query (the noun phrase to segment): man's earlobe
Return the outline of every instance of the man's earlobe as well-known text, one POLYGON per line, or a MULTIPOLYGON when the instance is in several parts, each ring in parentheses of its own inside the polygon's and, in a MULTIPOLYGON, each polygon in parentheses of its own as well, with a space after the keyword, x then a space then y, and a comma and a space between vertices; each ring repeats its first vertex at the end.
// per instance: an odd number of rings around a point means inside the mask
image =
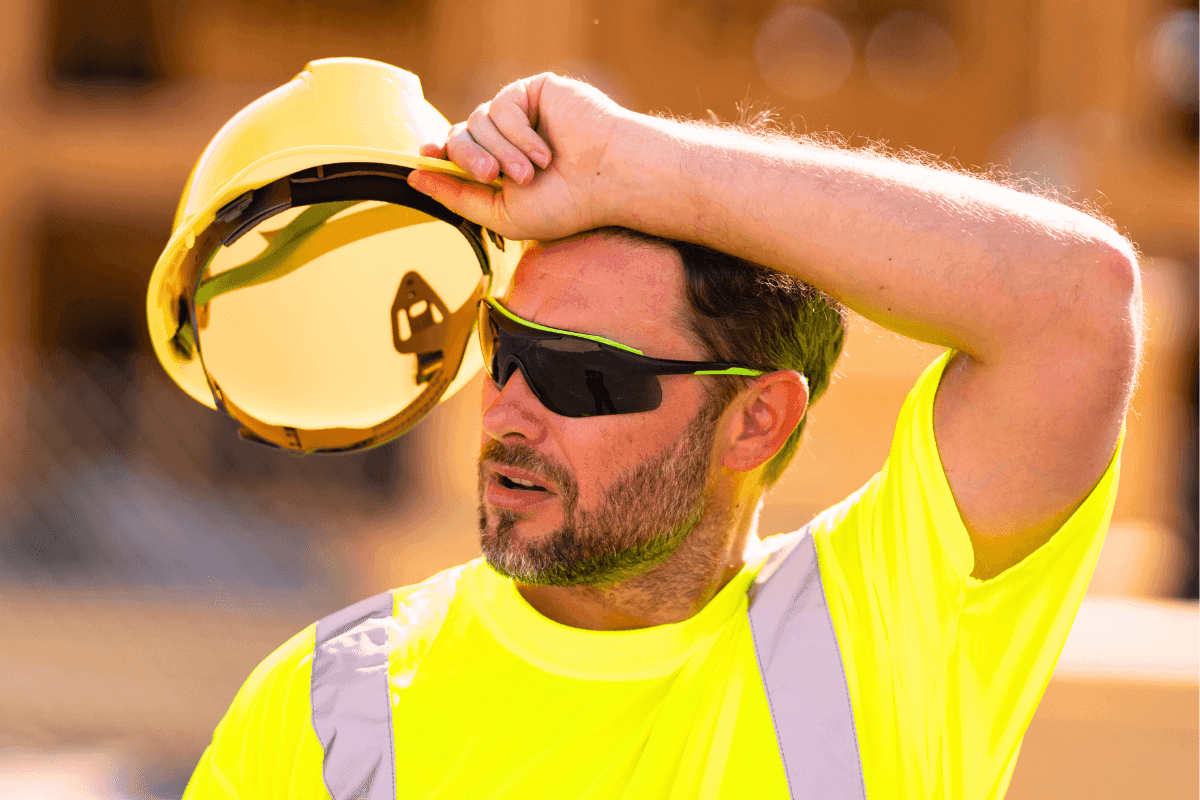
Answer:
POLYGON ((753 470, 766 462, 782 448, 805 414, 808 402, 808 388, 805 378, 794 370, 781 370, 756 379, 747 395, 735 401, 739 406, 729 428, 730 437, 723 462, 726 467, 743 472, 753 470))

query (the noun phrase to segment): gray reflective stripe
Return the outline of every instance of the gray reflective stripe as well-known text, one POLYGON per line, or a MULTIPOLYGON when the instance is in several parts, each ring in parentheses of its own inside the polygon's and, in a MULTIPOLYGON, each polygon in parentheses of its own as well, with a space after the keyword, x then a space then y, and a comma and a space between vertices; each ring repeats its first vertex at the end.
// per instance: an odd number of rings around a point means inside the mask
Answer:
POLYGON ((393 610, 393 595, 387 592, 356 603, 317 622, 312 672, 311 695, 314 729, 324 751, 323 774, 326 786, 333 800, 395 800, 397 794, 388 675, 388 626, 393 610))
POLYGON ((844 668, 823 589, 812 538, 807 527, 798 532, 767 560, 749 591, 749 619, 759 667, 778 742, 792 799, 865 800, 863 776, 844 668))

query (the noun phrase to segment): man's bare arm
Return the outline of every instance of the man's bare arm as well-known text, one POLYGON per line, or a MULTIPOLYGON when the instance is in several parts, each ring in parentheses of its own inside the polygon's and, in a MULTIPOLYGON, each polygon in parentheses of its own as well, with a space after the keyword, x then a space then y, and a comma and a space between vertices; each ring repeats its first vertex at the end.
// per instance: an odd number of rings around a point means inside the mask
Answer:
POLYGON ((450 135, 448 154, 468 168, 483 161, 520 178, 497 191, 418 176, 414 185, 499 232, 548 238, 604 225, 618 225, 706 245, 791 274, 820 287, 863 315, 902 334, 959 350, 943 380, 935 408, 935 431, 950 486, 974 544, 977 577, 990 577, 1015 563, 1048 539, 1094 486, 1111 458, 1132 389, 1140 350, 1141 302, 1136 256, 1128 243, 1107 225, 1074 209, 961 174, 880 157, 637 115, 618 108, 580 85, 541 75, 509 88, 450 135), (520 172, 521 155, 549 168, 536 175, 520 172))

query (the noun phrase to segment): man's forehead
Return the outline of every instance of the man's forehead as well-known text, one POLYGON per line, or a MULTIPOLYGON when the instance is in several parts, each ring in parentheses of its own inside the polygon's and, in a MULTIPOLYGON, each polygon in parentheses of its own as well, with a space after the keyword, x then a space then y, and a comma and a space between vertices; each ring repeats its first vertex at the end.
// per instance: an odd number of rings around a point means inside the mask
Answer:
POLYGON ((530 245, 518 265, 508 295, 508 304, 515 313, 540 324, 604 336, 664 357, 696 358, 687 332, 683 273, 679 256, 673 249, 609 234, 592 235, 530 245), (663 348, 669 348, 670 355, 663 355, 663 348))

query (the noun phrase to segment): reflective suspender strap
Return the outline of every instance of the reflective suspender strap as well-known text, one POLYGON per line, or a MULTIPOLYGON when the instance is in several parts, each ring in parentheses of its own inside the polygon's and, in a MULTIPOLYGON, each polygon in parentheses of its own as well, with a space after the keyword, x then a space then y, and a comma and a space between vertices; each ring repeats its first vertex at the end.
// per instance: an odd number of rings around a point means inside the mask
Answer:
POLYGON ((333 800, 395 800, 397 793, 388 676, 388 627, 393 611, 393 594, 386 592, 356 603, 317 622, 312 670, 311 697, 313 726, 324 751, 323 774, 326 786, 333 800))
POLYGON ((749 618, 757 659, 792 799, 865 800, 864 780, 844 668, 821 581, 813 540, 807 526, 768 558, 749 590, 749 618))

